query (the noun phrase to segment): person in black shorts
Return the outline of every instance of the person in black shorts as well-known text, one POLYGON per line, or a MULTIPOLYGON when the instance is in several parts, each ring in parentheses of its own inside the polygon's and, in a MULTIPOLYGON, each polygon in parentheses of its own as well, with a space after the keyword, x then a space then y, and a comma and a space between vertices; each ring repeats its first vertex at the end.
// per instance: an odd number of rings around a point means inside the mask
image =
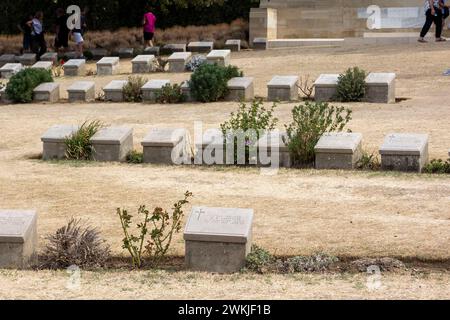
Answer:
POLYGON ((54 46, 56 51, 59 51, 64 52, 68 49, 69 45, 68 46, 69 30, 67 24, 68 17, 65 13, 64 9, 60 8, 59 7, 56 11, 56 17, 57 15, 56 24, 56 34, 54 46))
POLYGON ((18 29, 22 32, 23 36, 23 41, 21 53, 26 53, 30 52, 31 48, 31 40, 32 40, 31 36, 32 32, 32 27, 31 29, 30 24, 33 18, 33 15, 28 15, 17 25, 18 29))

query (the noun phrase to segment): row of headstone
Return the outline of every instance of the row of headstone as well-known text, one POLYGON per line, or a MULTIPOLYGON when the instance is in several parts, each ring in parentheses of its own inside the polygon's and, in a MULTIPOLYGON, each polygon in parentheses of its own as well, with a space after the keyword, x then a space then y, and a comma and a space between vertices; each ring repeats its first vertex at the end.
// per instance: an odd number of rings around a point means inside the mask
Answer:
MULTIPOLYGON (((188 270, 223 273, 231 273, 240 271, 244 267, 247 255, 251 252, 253 221, 254 213, 252 209, 201 207, 193 207, 184 229, 185 251, 185 263, 188 270)), ((37 263, 37 211, 0 210, 0 268, 29 268, 37 263)))

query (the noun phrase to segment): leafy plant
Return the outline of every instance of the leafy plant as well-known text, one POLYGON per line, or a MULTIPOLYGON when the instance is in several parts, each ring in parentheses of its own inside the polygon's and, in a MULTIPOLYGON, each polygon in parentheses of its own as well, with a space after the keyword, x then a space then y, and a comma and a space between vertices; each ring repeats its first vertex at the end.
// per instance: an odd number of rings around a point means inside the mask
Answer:
POLYGON ((166 84, 159 90, 155 93, 155 98, 156 102, 164 104, 169 103, 169 104, 174 103, 180 103, 184 101, 185 101, 185 97, 183 93, 182 94, 181 86, 177 84, 166 84))
POLYGON ((229 120, 224 122, 220 126, 227 143, 234 143, 234 156, 235 164, 237 161, 237 151, 239 134, 244 134, 243 140, 245 141, 245 163, 249 163, 251 150, 257 148, 256 143, 259 139, 262 132, 270 131, 275 129, 278 119, 274 115, 274 110, 276 106, 275 102, 270 109, 265 109, 262 99, 254 99, 250 105, 246 104, 245 102, 241 102, 236 113, 232 112, 229 120), (234 142, 230 141, 231 137, 234 137, 234 142))
POLYGON ((95 228, 83 225, 80 220, 76 220, 72 218, 67 225, 60 228, 53 234, 46 236, 48 243, 45 248, 42 257, 40 257, 41 263, 41 267, 55 269, 66 268, 72 265, 91 268, 104 266, 110 255, 110 251, 109 246, 105 245, 105 240, 102 239, 99 231, 95 228))
POLYGON ((156 266, 165 255, 170 247, 173 235, 180 232, 181 228, 182 218, 184 217, 183 206, 189 202, 189 198, 192 197, 192 193, 188 191, 184 194, 184 198, 173 205, 171 214, 159 207, 155 208, 151 214, 144 204, 138 208, 138 214, 141 218, 139 223, 136 225, 138 232, 137 236, 129 232, 133 221, 133 216, 129 214, 127 210, 118 208, 117 213, 120 219, 122 228, 124 235, 122 248, 128 250, 132 260, 133 266, 139 268, 142 266, 144 253, 148 255, 153 265, 156 266), (147 235, 150 235, 150 239, 144 247, 147 235))
POLYGON ((352 110, 342 107, 338 107, 332 106, 327 103, 308 102, 294 107, 292 111, 293 120, 291 124, 285 125, 287 132, 287 137, 282 139, 288 145, 292 158, 294 164, 303 166, 314 164, 315 155, 314 148, 322 135, 327 132, 337 132, 342 131, 347 124, 351 119, 352 110))
POLYGON ((88 60, 92 60, 94 59, 94 55, 93 55, 92 51, 88 50, 84 50, 83 54, 87 61, 88 60))
POLYGON ((53 82, 53 78, 51 72, 47 70, 41 69, 27 68, 19 72, 11 77, 7 85, 6 89, 6 93, 8 98, 15 102, 22 103, 27 103, 32 101, 33 97, 33 90, 39 85, 46 82, 53 82))
POLYGON ((441 159, 434 159, 424 167, 423 172, 431 174, 449 174, 450 172, 450 159, 446 160, 448 161, 444 161, 441 159))
POLYGON ((194 55, 186 65, 186 69, 189 71, 194 72, 198 69, 199 66, 207 62, 207 60, 206 56, 202 55, 194 55))
POLYGON ((366 71, 363 70, 357 67, 349 68, 345 73, 340 75, 338 79, 336 97, 337 100, 343 102, 356 102, 361 101, 365 94, 367 86, 365 80, 367 75, 366 71))
POLYGON ((381 166, 381 163, 376 153, 375 152, 369 153, 368 152, 363 150, 361 158, 356 163, 356 168, 362 170, 379 170, 381 166))
POLYGON ((264 249, 256 245, 253 245, 251 251, 246 258, 246 269, 254 272, 263 273, 268 270, 275 261, 274 256, 264 249))
POLYGON ((123 90, 124 100, 128 102, 142 102, 142 93, 141 89, 147 81, 148 80, 140 76, 130 76, 127 83, 123 88, 123 90))
POLYGON ((143 154, 142 152, 138 152, 134 150, 127 155, 127 162, 130 163, 135 164, 139 164, 143 163, 143 154))
POLYGON ((90 122, 86 121, 81 125, 77 131, 65 139, 66 151, 66 158, 72 160, 90 160, 92 157, 93 148, 90 140, 97 132, 97 131, 103 127, 103 125, 99 120, 95 120, 90 122))
POLYGON ((206 102, 218 101, 224 97, 228 93, 227 82, 232 78, 242 76, 242 72, 235 66, 229 66, 225 67, 214 64, 201 64, 192 75, 189 83, 192 95, 196 98, 197 101, 206 102))

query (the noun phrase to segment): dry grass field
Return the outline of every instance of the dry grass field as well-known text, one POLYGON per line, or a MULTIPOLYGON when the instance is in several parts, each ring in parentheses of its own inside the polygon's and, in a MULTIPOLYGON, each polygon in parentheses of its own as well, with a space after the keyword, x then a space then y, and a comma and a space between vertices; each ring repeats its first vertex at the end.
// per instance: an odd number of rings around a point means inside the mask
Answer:
MULTIPOLYGON (((450 298, 450 177, 441 175, 303 170, 281 170, 277 176, 261 176, 259 169, 251 168, 141 165, 68 162, 44 162, 35 159, 42 149, 40 135, 53 124, 78 124, 87 119, 98 119, 110 125, 126 125, 134 128, 135 148, 140 149, 140 141, 150 127, 185 127, 193 133, 194 121, 202 121, 204 128, 217 127, 237 107, 236 103, 226 102, 203 104, 162 105, 109 103, 73 104, 64 102, 55 104, 0 105, 0 208, 33 208, 39 212, 39 250, 44 246, 44 236, 64 224, 72 217, 83 218, 98 227, 116 255, 122 255, 120 225, 115 209, 124 206, 133 212, 140 205, 170 207, 187 189, 194 193, 193 205, 254 208, 255 212, 254 242, 279 255, 309 254, 320 251, 343 257, 386 256, 445 262, 447 267, 421 277, 408 272, 383 275, 385 288, 374 292, 367 291, 365 274, 293 275, 211 275, 183 272, 85 272, 82 291, 73 293, 63 287, 68 275, 64 272, 0 271, 0 298, 134 298, 319 298, 450 298)), ((423 45, 375 46, 333 48, 309 48, 233 53, 231 62, 244 70, 245 75, 255 77, 255 94, 266 97, 266 83, 276 74, 310 75, 312 80, 322 73, 339 73, 352 66, 359 66, 370 72, 397 72, 397 97, 404 99, 395 104, 346 104, 355 111, 349 126, 353 131, 362 133, 364 149, 376 151, 386 134, 392 132, 428 133, 430 137, 430 158, 446 158, 450 145, 450 78, 441 75, 450 66, 447 59, 449 44, 431 44, 423 45)), ((96 82, 98 93, 111 79, 126 79, 131 67, 130 62, 121 62, 121 74, 109 77, 85 77, 96 82)), ((276 115, 280 120, 280 128, 290 120, 290 112, 294 102, 278 105, 276 115)), ((189 78, 189 74, 164 74, 149 74, 150 79, 167 79, 178 82, 189 78)), ((182 236, 177 235, 171 254, 182 255, 184 248, 182 236)), ((78 78, 58 78, 65 98, 65 88, 78 78)))

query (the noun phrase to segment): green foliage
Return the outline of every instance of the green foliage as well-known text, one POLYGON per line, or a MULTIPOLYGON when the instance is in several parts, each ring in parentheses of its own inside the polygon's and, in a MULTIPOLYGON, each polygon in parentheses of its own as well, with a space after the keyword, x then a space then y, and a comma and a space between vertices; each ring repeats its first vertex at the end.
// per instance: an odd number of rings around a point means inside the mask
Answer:
POLYGON ((450 174, 450 159, 446 160, 448 161, 444 161, 441 159, 434 159, 424 167, 423 171, 424 173, 435 174, 450 174))
POLYGON ((65 139, 66 151, 66 158, 72 160, 91 160, 93 151, 93 147, 90 140, 97 132, 97 131, 103 127, 103 125, 99 120, 89 121, 84 122, 75 133, 65 139))
POLYGON ((88 60, 93 60, 94 58, 94 57, 93 53, 89 50, 85 50, 83 53, 83 54, 87 61, 88 60))
POLYGON ((375 171, 380 169, 381 167, 381 163, 376 153, 375 152, 369 153, 368 152, 363 150, 362 154, 361 159, 356 162, 356 168, 362 170, 371 170, 375 171))
POLYGON ((264 249, 256 245, 253 245, 251 251, 246 258, 246 269, 252 271, 260 273, 264 273, 275 261, 274 256, 264 249))
POLYGON ((155 97, 156 102, 164 104, 169 103, 167 104, 180 103, 185 101, 185 97, 182 92, 181 87, 180 85, 176 84, 170 85, 172 84, 165 84, 161 89, 156 92, 155 97))
POLYGON ((318 253, 311 256, 297 256, 289 258, 284 261, 279 260, 276 267, 278 272, 284 273, 307 272, 322 272, 328 270, 332 264, 338 262, 339 260, 338 258, 324 253, 318 253))
POLYGON ((303 166, 314 164, 315 156, 314 148, 322 135, 327 132, 337 132, 342 131, 347 124, 351 119, 351 115, 352 111, 343 107, 338 107, 332 106, 327 103, 305 102, 305 103, 294 107, 292 111, 293 120, 291 124, 285 125, 287 132, 287 137, 284 142, 288 145, 294 164, 303 166))
POLYGON ((39 85, 46 82, 53 82, 53 79, 51 71, 40 69, 27 68, 19 72, 11 77, 7 85, 6 90, 7 95, 12 101, 20 103, 27 103, 33 101, 33 90, 39 85))
POLYGON ((138 152, 134 150, 127 155, 127 162, 133 164, 139 164, 143 163, 143 154, 142 152, 138 152))
POLYGON ((235 66, 229 66, 225 67, 214 64, 201 64, 194 72, 192 75, 189 83, 192 95, 200 102, 208 102, 217 101, 225 97, 228 91, 227 87, 227 83, 231 78, 242 76, 242 72, 235 66))
POLYGON ((336 100, 344 102, 356 102, 361 101, 364 96, 366 92, 366 84, 365 80, 367 73, 363 70, 356 67, 352 68, 349 68, 345 73, 340 75, 338 80, 337 87, 336 100))
POLYGON ((142 102, 142 93, 141 88, 147 81, 148 80, 140 76, 129 76, 127 84, 123 87, 123 91, 124 99, 127 102, 142 102))
POLYGON ((129 214, 127 210, 118 208, 117 213, 119 217, 124 235, 122 248, 128 250, 132 260, 133 266, 139 268, 142 266, 144 253, 148 255, 153 265, 157 266, 162 258, 165 256, 170 246, 174 234, 180 232, 183 218, 184 217, 183 206, 189 203, 189 198, 192 197, 192 193, 188 191, 184 195, 183 199, 174 204, 171 214, 159 207, 155 208, 151 214, 144 204, 138 208, 138 216, 142 218, 136 225, 138 233, 137 236, 131 233, 130 229, 133 222, 133 216, 129 214), (144 244, 148 234, 150 238, 144 247, 144 244))

